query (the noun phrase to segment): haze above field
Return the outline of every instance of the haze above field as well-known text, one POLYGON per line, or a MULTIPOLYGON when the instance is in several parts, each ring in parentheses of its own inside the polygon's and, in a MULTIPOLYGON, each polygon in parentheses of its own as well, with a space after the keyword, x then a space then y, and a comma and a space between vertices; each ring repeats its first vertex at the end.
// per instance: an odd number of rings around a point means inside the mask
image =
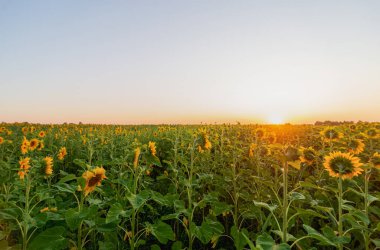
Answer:
POLYGON ((50 123, 70 122, 103 123, 166 123, 233 122, 308 123, 317 120, 356 120, 378 121, 380 106, 380 1, 151 1, 22 1, 0 0, 0 121, 12 122, 19 121, 50 123))

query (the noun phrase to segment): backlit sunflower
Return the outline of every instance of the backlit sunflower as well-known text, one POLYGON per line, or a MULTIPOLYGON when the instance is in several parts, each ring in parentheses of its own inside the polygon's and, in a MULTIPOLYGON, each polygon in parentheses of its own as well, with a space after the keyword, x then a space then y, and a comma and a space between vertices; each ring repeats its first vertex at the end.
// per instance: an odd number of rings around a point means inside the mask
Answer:
POLYGON ((46 164, 45 169, 45 175, 48 176, 52 175, 53 171, 53 158, 48 156, 44 158, 45 164, 46 164))
POLYGON ((259 128, 255 130, 255 136, 260 139, 264 137, 265 135, 265 130, 261 128, 259 128))
POLYGON ((325 156, 325 160, 323 164, 325 168, 329 173, 330 176, 338 178, 340 177, 343 179, 350 179, 361 174, 363 170, 361 167, 363 165, 358 157, 356 157, 349 153, 344 153, 336 151, 331 153, 327 156, 325 156))
POLYGON ((64 158, 67 154, 67 152, 66 147, 62 147, 59 151, 58 154, 58 158, 59 160, 63 160, 64 158))
POLYGON ((149 141, 148 146, 149 146, 149 150, 151 154, 151 155, 156 156, 157 151, 156 150, 155 142, 153 142, 149 141))
POLYGON ((37 148, 39 144, 39 140, 37 139, 32 139, 31 141, 30 139, 29 148, 32 152, 33 151, 37 148))
POLYGON ((300 161, 303 163, 306 163, 308 165, 312 165, 315 161, 317 157, 317 153, 316 152, 312 147, 304 148, 302 147, 300 151, 301 151, 300 161))
POLYGON ((336 128, 328 127, 319 133, 323 136, 323 139, 328 142, 331 141, 335 141, 340 139, 341 137, 342 139, 343 134, 335 129, 336 128))
POLYGON ((350 140, 347 144, 349 152, 355 154, 359 154, 364 151, 365 144, 364 144, 362 140, 358 139, 352 139, 354 140, 350 140))
POLYGON ((105 169, 102 167, 97 167, 95 168, 87 171, 83 173, 82 177, 86 180, 86 184, 84 190, 84 195, 86 196, 93 191, 96 187, 101 185, 101 181, 106 178, 105 173, 105 169))
POLYGON ((370 161, 374 166, 375 168, 380 169, 380 154, 377 152, 375 152, 371 158, 370 161))

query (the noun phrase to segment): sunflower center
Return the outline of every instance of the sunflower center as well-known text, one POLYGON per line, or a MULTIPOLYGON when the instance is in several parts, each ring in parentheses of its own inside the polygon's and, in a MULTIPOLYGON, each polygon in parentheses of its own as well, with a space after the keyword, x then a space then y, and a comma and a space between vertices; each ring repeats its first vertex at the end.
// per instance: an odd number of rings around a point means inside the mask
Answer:
POLYGON ((349 159, 342 157, 337 157, 333 159, 332 159, 330 163, 330 165, 333 171, 340 174, 345 174, 350 173, 354 171, 354 166, 350 159, 349 159))
POLYGON ((101 177, 103 176, 101 174, 97 174, 89 180, 88 185, 90 187, 96 186, 102 179, 101 177))

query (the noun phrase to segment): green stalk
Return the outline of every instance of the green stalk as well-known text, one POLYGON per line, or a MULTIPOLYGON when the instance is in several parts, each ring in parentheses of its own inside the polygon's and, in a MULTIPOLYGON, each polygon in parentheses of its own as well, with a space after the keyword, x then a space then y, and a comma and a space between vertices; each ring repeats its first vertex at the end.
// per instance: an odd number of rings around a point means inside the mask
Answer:
MULTIPOLYGON (((339 176, 338 185, 338 189, 339 193, 338 198, 338 217, 339 215, 338 222, 338 227, 339 237, 341 237, 343 236, 343 232, 342 215, 342 206, 343 200, 342 183, 342 178, 343 177, 339 176)), ((341 243, 339 243, 339 250, 342 250, 343 248, 343 244, 341 243)))
POLYGON ((283 190, 283 205, 282 209, 283 217, 283 242, 286 243, 287 241, 287 235, 288 221, 287 216, 288 198, 288 175, 288 165, 287 161, 284 162, 283 181, 283 185, 284 183, 283 190))

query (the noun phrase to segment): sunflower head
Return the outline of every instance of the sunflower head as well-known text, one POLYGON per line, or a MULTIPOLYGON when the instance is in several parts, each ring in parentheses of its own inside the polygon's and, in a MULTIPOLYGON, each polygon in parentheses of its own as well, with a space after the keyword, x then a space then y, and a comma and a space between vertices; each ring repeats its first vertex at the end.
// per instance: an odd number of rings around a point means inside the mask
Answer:
POLYGON ((260 128, 259 128, 255 130, 255 136, 260 139, 264 137, 265 136, 265 132, 264 129, 260 128))
POLYGON ((32 139, 31 141, 30 139, 29 148, 32 152, 33 151, 37 148, 39 144, 39 140, 37 139, 32 139))
POLYGON ((312 147, 307 147, 309 148, 301 148, 301 152, 300 161, 307 164, 308 165, 310 165, 314 163, 317 157, 317 153, 316 152, 312 147))
POLYGON ((347 145, 349 152, 355 154, 359 154, 364 151, 365 144, 364 144, 362 140, 358 139, 354 139, 349 141, 348 141, 347 145))
POLYGON ((285 158, 286 156, 286 161, 295 161, 299 160, 299 153, 298 149, 292 146, 289 146, 285 148, 284 152, 285 158))
POLYGON ((255 148, 256 150, 257 146, 255 143, 251 143, 249 147, 248 153, 248 157, 251 158, 255 157, 254 156, 255 148))
POLYGON ((155 142, 153 142, 149 141, 148 145, 150 153, 151 153, 151 155, 155 156, 157 152, 156 149, 156 147, 155 142))
POLYGON ((53 171, 53 158, 48 156, 44 158, 45 166, 45 175, 48 176, 52 175, 53 171))
POLYGON ((276 142, 277 138, 276 133, 272 132, 270 134, 269 132, 266 136, 266 137, 270 144, 274 144, 276 142))
POLYGON ((380 169, 380 153, 376 152, 375 152, 371 158, 370 161, 374 166, 376 168, 380 169))
POLYGON ((0 143, 1 145, 4 141, 3 137, 0 137, 0 143))
POLYGON ((83 173, 82 177, 86 180, 86 184, 84 190, 84 192, 85 196, 86 196, 94 190, 96 186, 100 186, 101 185, 101 181, 106 178, 105 171, 106 170, 102 167, 97 167, 95 168, 87 171, 83 173))
POLYGON ((338 140, 342 137, 342 133, 341 133, 334 128, 330 127, 328 127, 321 131, 321 135, 322 135, 324 140, 327 141, 334 141, 338 140))
POLYGON ((41 139, 42 138, 45 137, 46 133, 44 131, 40 131, 38 135, 41 139))
POLYGON ((369 138, 376 138, 378 135, 378 133, 376 129, 372 128, 366 131, 366 136, 369 138))
POLYGON ((326 156, 323 164, 325 168, 329 173, 330 176, 338 178, 340 177, 343 179, 350 179, 361 174, 363 170, 361 167, 363 165, 358 157, 356 157, 349 153, 335 152, 333 152, 326 156))

